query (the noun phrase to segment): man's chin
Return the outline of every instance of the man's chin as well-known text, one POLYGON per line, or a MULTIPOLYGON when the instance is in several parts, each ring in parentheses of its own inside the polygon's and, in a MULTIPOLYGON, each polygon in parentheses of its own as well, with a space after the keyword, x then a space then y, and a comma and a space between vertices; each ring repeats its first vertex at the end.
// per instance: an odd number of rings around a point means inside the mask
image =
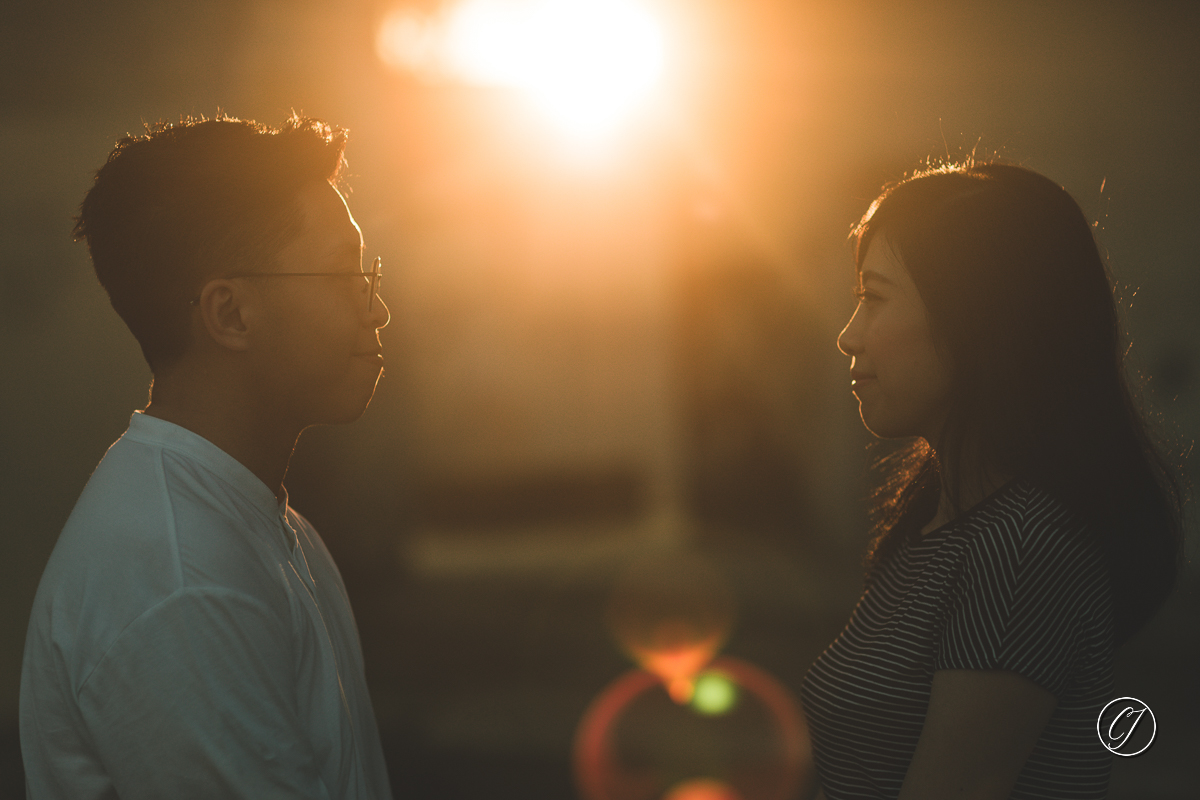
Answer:
POLYGON ((354 422, 360 419, 365 413, 373 397, 373 390, 372 394, 360 403, 347 409, 345 413, 333 424, 346 424, 354 422))
POLYGON ((339 425, 352 423, 360 419, 364 414, 370 403, 374 393, 372 387, 372 393, 363 398, 338 404, 336 406, 327 408, 323 413, 314 414, 315 418, 311 425, 339 425))

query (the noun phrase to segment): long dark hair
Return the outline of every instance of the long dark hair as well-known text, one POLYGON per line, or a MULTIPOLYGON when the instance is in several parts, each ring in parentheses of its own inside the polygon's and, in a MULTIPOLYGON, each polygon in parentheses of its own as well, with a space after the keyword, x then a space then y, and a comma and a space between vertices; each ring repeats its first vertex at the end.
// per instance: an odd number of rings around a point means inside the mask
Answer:
POLYGON ((1171 462, 1151 434, 1125 377, 1123 335, 1109 275, 1083 212, 1065 189, 1034 171, 1005 163, 969 163, 931 168, 885 188, 854 229, 856 265, 860 271, 870 242, 882 232, 908 271, 925 304, 934 340, 947 356, 953 378, 947 420, 936 452, 921 438, 875 462, 880 481, 872 494, 873 540, 865 562, 868 585, 902 541, 934 516, 943 484, 956 516, 960 512, 967 464, 1030 480, 1082 516, 1106 549, 1113 592, 1116 642, 1124 643, 1157 611, 1174 587, 1183 550, 1183 488, 1178 465, 1171 462))

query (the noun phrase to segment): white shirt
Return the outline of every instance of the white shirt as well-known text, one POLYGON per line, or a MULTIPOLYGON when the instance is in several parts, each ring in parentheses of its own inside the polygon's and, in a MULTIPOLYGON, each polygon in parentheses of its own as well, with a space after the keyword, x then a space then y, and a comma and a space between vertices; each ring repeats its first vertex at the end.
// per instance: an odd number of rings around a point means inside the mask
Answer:
POLYGON ((339 572, 315 529, 239 462, 203 437, 172 423, 135 412, 126 433, 111 446, 87 483, 53 551, 37 591, 26 640, 20 692, 20 733, 29 799, 161 798, 332 798, 383 800, 392 796, 365 678, 357 629, 339 572))

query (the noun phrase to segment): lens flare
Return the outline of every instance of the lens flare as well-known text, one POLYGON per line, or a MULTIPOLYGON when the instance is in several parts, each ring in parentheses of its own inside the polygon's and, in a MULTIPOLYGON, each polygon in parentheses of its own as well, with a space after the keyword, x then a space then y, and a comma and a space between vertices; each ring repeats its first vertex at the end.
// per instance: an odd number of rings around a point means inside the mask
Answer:
POLYGON ((731 787, 723 782, 707 779, 698 779, 684 782, 674 787, 664 796, 663 800, 743 800, 742 796, 731 787))
POLYGON ((708 670, 699 676, 695 682, 691 704, 698 712, 710 716, 717 716, 730 712, 736 705, 738 698, 738 687, 729 675, 718 670, 708 670))
POLYGON ((439 16, 425 17, 404 9, 387 17, 380 28, 376 46, 382 60, 395 68, 448 74, 470 83, 511 88, 523 93, 555 126, 579 139, 594 139, 606 135, 648 98, 662 76, 666 49, 661 26, 646 8, 631 0, 462 0, 439 16))
POLYGON ((697 697, 708 690, 703 688, 707 678, 732 685, 738 701, 716 716, 697 709, 696 703, 680 704, 670 699, 660 678, 643 670, 632 670, 611 683, 593 702, 580 722, 574 745, 574 772, 583 800, 788 800, 811 779, 812 767, 807 729, 790 692, 764 671, 740 659, 721 657, 697 681, 697 697))
POLYGON ((410 9, 402 9, 389 14, 379 27, 376 38, 376 51, 381 60, 393 69, 431 76, 443 71, 444 30, 439 21, 420 14, 410 9))
POLYGON ((724 643, 731 629, 734 613, 733 595, 725 579, 708 560, 694 552, 673 550, 646 554, 628 566, 616 583, 608 610, 608 627, 621 648, 641 666, 661 679, 675 703, 686 703, 692 700, 695 678, 709 663, 724 643))

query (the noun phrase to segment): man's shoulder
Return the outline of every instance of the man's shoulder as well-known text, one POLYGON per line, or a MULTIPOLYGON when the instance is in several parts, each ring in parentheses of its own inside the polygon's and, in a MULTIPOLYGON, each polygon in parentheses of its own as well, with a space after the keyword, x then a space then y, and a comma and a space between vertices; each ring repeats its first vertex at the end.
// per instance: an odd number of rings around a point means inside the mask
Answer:
POLYGON ((180 572, 189 558, 202 557, 207 551, 220 550, 227 560, 236 554, 228 551, 247 539, 247 529, 265 524, 255 516, 248 503, 240 502, 236 491, 182 454, 123 436, 110 448, 91 475, 66 522, 54 552, 85 559, 87 564, 116 561, 107 568, 111 571, 120 563, 154 571, 160 578, 172 574, 174 585, 187 578, 180 572))
POLYGON ((118 633, 128 623, 180 589, 210 586, 240 592, 272 604, 281 601, 268 544, 269 524, 237 504, 236 491, 172 451, 122 437, 108 451, 88 481, 62 531, 40 582, 31 624, 49 623, 51 613, 72 619, 100 643, 118 633))
POLYGON ((144 444, 122 437, 111 446, 89 478, 64 525, 43 576, 43 582, 127 582, 131 572, 137 576, 136 585, 152 584, 158 587, 160 595, 168 594, 178 586, 178 572, 164 532, 170 513, 158 453, 144 444))

